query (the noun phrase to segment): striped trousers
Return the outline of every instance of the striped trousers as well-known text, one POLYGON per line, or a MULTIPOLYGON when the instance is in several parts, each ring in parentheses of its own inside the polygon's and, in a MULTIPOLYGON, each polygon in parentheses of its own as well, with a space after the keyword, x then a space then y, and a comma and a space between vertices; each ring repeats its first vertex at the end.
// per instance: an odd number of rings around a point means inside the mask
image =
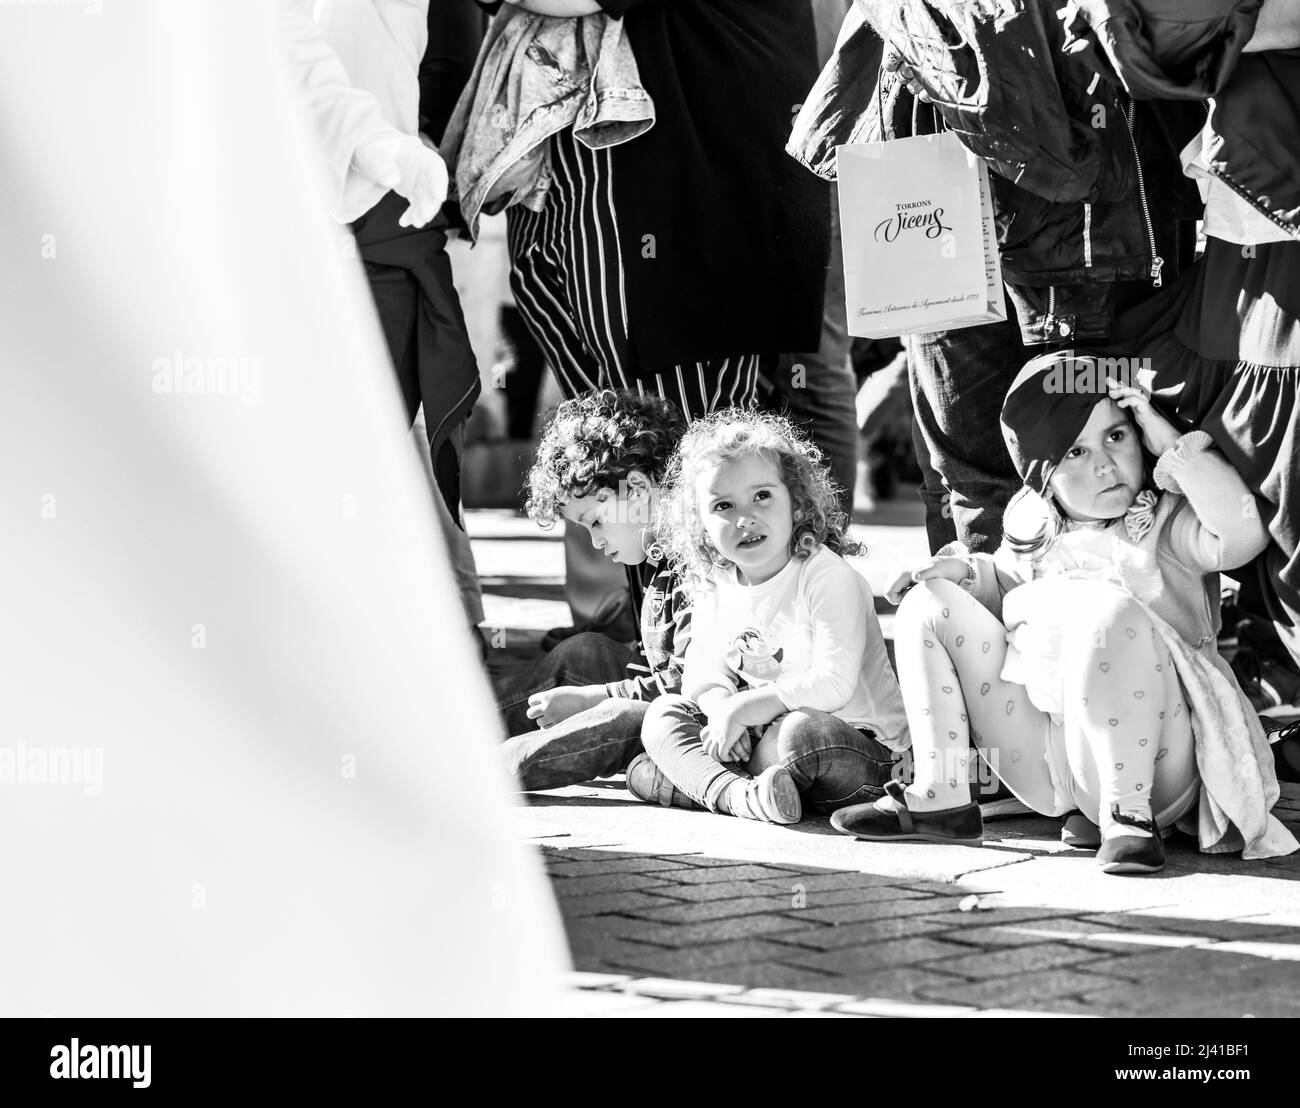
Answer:
POLYGON ((518 309, 547 358, 566 397, 603 387, 653 393, 676 404, 689 419, 729 406, 748 407, 754 402, 758 383, 759 354, 742 354, 715 360, 682 364, 644 379, 634 373, 628 335, 628 315, 621 246, 614 210, 611 151, 593 150, 576 141, 568 128, 551 139, 552 184, 542 211, 535 212, 518 205, 507 210, 507 237, 512 264, 511 283, 518 309))

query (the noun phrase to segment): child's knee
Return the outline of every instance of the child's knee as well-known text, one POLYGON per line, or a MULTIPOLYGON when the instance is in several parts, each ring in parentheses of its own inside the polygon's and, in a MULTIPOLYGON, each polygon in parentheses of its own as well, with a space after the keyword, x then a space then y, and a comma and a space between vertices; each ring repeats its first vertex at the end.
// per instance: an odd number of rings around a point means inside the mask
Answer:
POLYGON ((776 737, 778 757, 782 760, 800 755, 824 746, 833 739, 836 728, 847 726, 831 715, 810 709, 797 709, 788 713, 781 721, 776 737))
POLYGON ((1075 634, 1067 638, 1078 650, 1090 653, 1101 651, 1144 651, 1152 649, 1154 628, 1150 618, 1140 601, 1120 590, 1108 587, 1090 591, 1085 603, 1076 607, 1075 634))
POLYGON ((679 694, 665 694, 650 702, 643 719, 641 733, 643 744, 653 759, 657 745, 670 741, 683 728, 693 728, 697 731, 701 729, 703 720, 697 703, 679 694))
POLYGON ((896 620, 912 626, 933 625, 950 616, 953 605, 969 598, 969 594, 958 585, 946 579, 938 578, 919 582, 910 588, 904 596, 897 610, 896 620))

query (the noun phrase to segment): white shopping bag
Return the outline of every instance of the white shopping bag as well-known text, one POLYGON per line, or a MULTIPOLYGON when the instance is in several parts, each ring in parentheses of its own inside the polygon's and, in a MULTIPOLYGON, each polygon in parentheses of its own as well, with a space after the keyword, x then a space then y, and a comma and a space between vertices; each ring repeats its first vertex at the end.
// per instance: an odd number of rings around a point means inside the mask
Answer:
POLYGON ((986 166, 949 132, 878 143, 844 145, 836 148, 849 334, 874 338, 960 328, 1007 319, 994 223, 991 192, 986 166))

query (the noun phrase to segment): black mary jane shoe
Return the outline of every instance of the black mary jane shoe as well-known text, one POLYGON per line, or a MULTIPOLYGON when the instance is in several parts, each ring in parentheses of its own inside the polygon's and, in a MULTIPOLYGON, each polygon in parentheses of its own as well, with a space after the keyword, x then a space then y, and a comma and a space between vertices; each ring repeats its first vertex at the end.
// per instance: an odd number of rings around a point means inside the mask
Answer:
POLYGON ((836 830, 865 841, 896 842, 910 841, 973 846, 982 846, 982 819, 979 804, 973 803, 932 812, 914 812, 907 808, 904 785, 894 779, 884 785, 886 795, 875 802, 850 806, 834 812, 830 822, 836 830))
POLYGON ((1124 814, 1114 805, 1111 814, 1116 823, 1137 828, 1148 832, 1148 836, 1130 835, 1118 835, 1103 839, 1097 853, 1097 861, 1105 873, 1118 874, 1141 874, 1157 872, 1165 866, 1166 858, 1162 837, 1154 821, 1124 814))

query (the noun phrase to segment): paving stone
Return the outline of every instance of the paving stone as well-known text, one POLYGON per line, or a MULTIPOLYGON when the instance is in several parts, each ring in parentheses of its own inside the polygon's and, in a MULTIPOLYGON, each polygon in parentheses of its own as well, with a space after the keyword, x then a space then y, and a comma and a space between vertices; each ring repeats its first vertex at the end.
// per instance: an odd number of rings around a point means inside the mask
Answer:
POLYGON ((726 967, 725 976, 727 981, 752 987, 783 990, 804 989, 812 992, 825 990, 830 980, 827 976, 803 967, 784 965, 769 962, 738 965, 726 967))
POLYGON ((865 1015, 861 1014, 828 1010, 824 1011, 818 1010, 798 1010, 789 1012, 786 1018, 792 1019, 799 1018, 835 1018, 854 1019, 871 1018, 865 1015))
POLYGON ((1057 968, 1091 960, 1096 961, 1099 956, 1095 950, 1058 943, 1041 942, 1033 945, 1009 947, 975 953, 954 953, 961 948, 949 946, 949 955, 942 964, 943 971, 973 978, 999 978, 1057 968))
POLYGON ((954 978, 950 984, 928 984, 918 992, 930 999, 984 1008, 1049 1008, 1059 997, 1076 997, 1111 987, 1114 983, 1112 979, 1071 969, 1050 969, 1037 972, 1019 973, 1005 977, 990 978, 975 982, 962 982, 954 978))
POLYGON ((632 873, 611 873, 571 878, 560 878, 552 881, 552 888, 558 898, 564 900, 570 897, 582 897, 608 893, 642 891, 652 888, 659 888, 667 884, 665 879, 657 875, 644 875, 632 873))
MULTIPOLYGON (((833 950, 902 938, 914 938, 950 930, 946 925, 931 922, 929 918, 912 916, 831 926, 821 926, 777 935, 773 938, 779 942, 817 950, 833 950)), ((797 921, 801 918, 799 913, 789 913, 789 918, 797 921)))
POLYGON ((952 930, 944 933, 943 940, 978 947, 1009 947, 1035 945, 1050 941, 1064 942, 1073 946, 1105 954, 1116 952, 1116 941, 1105 937, 1111 935, 1121 939, 1132 933, 1121 930, 1088 925, 1075 920, 1056 920, 1048 919, 1021 922, 990 927, 975 927, 952 930))
POLYGON ((856 978, 869 971, 908 966, 920 962, 950 958, 954 949, 951 945, 924 938, 908 938, 857 946, 846 949, 818 952, 792 952, 782 960, 791 964, 846 978, 856 978))
POLYGON ((663 898, 638 892, 610 892, 583 896, 570 897, 564 902, 563 913, 566 920, 615 912, 632 914, 642 910, 648 911, 661 908, 674 903, 663 898))
MULTIPOLYGON (((813 890, 822 891, 852 889, 866 890, 889 886, 896 887, 905 884, 898 879, 877 875, 854 872, 829 872, 813 874, 800 874, 797 879, 791 879, 790 883, 803 885, 805 890, 810 896, 813 890)), ((787 887, 786 879, 782 877, 773 879, 769 877, 765 883, 772 884, 779 881, 783 887, 787 887)))
POLYGON ((965 979, 955 978, 933 969, 934 963, 926 962, 923 966, 899 967, 865 970, 850 976, 832 978, 835 987, 854 992, 864 997, 903 999, 912 999, 932 1006, 936 1003, 920 995, 929 987, 937 988, 956 982, 963 983, 965 979))
POLYGON ((979 1019, 1004 1018, 1078 1018, 1078 1013, 1062 1010, 1062 1005, 1072 1005, 1071 1001, 1058 999, 1048 1002, 1044 1002, 1041 1007, 1024 1010, 1001 1008, 987 1009, 975 1012, 970 1018, 979 1019))
POLYGON ((560 861, 548 859, 547 868, 553 875, 566 878, 581 877, 611 873, 668 873, 692 868, 682 863, 675 863, 650 856, 632 856, 610 852, 608 859, 560 861))
POLYGON ((1297 933, 1295 928, 1280 924, 1257 923, 1250 919, 1236 920, 1196 920, 1137 913, 1104 913, 1083 917, 1088 921, 1116 928, 1147 932, 1170 933, 1221 940, 1255 940, 1273 936, 1281 937, 1297 933))
POLYGON ((942 905, 924 894, 910 890, 899 890, 891 888, 881 888, 878 892, 884 894, 899 894, 876 901, 855 903, 822 908, 807 907, 798 910, 799 917, 823 923, 836 925, 876 920, 881 918, 877 905, 893 899, 910 899, 918 905, 924 902, 932 903, 937 910, 942 910, 942 905))
POLYGON ((1262 984, 1253 979, 1237 991, 1169 978, 1164 980, 1140 982, 1115 981, 1105 989, 1087 994, 1081 1001, 1081 1010, 1095 1010, 1096 1014, 1107 1016, 1235 1019, 1245 1017, 1268 1018, 1294 1018, 1300 1014, 1300 996, 1295 982, 1273 982, 1262 984))
POLYGON ((846 1003, 836 1007, 836 1011, 855 1014, 897 1018, 955 1018, 969 1016, 979 1011, 973 1007, 935 1004, 922 1001, 902 1001, 871 997, 846 1003))
POLYGON ((752 897, 765 897, 780 896, 793 907, 794 894, 769 887, 766 882, 738 881, 694 883, 671 883, 655 888, 654 894, 683 901, 703 902, 717 900, 731 900, 752 897))
POLYGON ((741 1018, 778 1017, 788 1015, 783 1009, 727 1004, 720 1002, 698 1001, 667 1001, 644 1011, 612 1012, 613 1017, 625 1015, 648 1018, 741 1018))
POLYGON ((618 953, 629 960, 627 965, 645 974, 666 977, 697 978, 725 977, 725 969, 729 966, 781 961, 780 955, 787 949, 761 939, 743 939, 730 942, 718 943, 672 950, 641 944, 628 944, 618 953))
POLYGON ((731 899, 681 902, 666 904, 664 899, 656 898, 653 904, 628 908, 629 913, 648 921, 689 923, 784 911, 790 907, 786 898, 756 897, 741 897, 731 899))
POLYGON ((657 949, 619 938, 588 938, 578 937, 570 939, 570 955, 576 969, 589 972, 619 972, 636 971, 643 975, 653 971, 652 967, 643 966, 638 959, 644 952, 657 949))
POLYGON ((576 971, 565 975, 564 982, 567 987, 578 988, 596 989, 612 987, 632 979, 627 975, 576 971))
POLYGON ((1000 908, 989 910, 980 910, 968 912, 952 911, 933 913, 926 917, 938 923, 960 928, 971 926, 988 926, 1054 918, 1070 918, 1078 916, 1078 912, 1063 909, 1043 908, 1023 908, 1007 909, 1000 908))
POLYGON ((622 992, 662 999, 712 999, 744 991, 741 985, 670 978, 631 978, 619 986, 622 992))
POLYGON ((696 884, 725 881, 756 881, 775 878, 785 880, 785 874, 796 872, 778 866, 743 863, 726 866, 690 869, 675 872, 673 876, 676 880, 690 884, 696 884))
POLYGON ((728 997, 728 1003, 748 1003, 802 1010, 820 1010, 847 1003, 856 999, 853 995, 838 993, 819 993, 800 988, 753 988, 728 997))
MULTIPOLYGON (((883 885, 879 886, 837 888, 825 889, 807 889, 798 894, 798 899, 803 902, 803 907, 808 909, 877 902, 890 899, 904 899, 921 897, 925 894, 918 890, 900 887, 883 885)), ((789 899, 794 900, 796 895, 792 893, 789 899)))
POLYGON ((991 894, 974 893, 951 882, 907 881, 902 883, 903 887, 940 896, 949 896, 959 898, 963 898, 971 895, 986 896, 991 894))
POLYGON ((660 927, 637 936, 642 941, 673 948, 678 948, 699 943, 712 943, 799 928, 804 925, 781 916, 769 914, 720 920, 702 923, 660 927))

